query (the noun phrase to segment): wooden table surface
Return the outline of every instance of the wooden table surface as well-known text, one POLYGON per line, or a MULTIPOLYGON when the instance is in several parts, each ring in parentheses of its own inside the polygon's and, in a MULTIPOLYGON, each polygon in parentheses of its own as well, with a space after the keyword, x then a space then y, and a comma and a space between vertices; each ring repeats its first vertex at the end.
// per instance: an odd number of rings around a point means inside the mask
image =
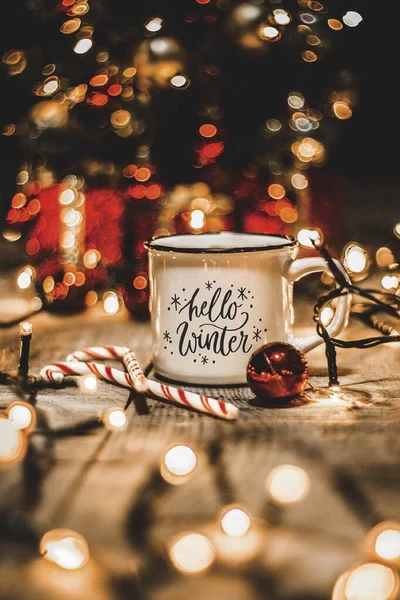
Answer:
MULTIPOLYGON (((267 599, 318 600, 330 598, 335 581, 344 570, 362 561, 361 543, 372 526, 383 520, 400 520, 399 383, 400 346, 396 344, 365 350, 338 350, 342 389, 359 401, 359 406, 322 402, 317 392, 282 409, 251 406, 252 393, 246 388, 209 390, 210 395, 227 397, 242 409, 238 422, 225 422, 150 400, 150 414, 137 415, 132 404, 129 408, 129 426, 125 431, 110 433, 98 422, 105 408, 124 405, 130 392, 100 381, 96 394, 84 394, 78 387, 42 391, 35 397, 39 420, 24 462, 0 473, 0 600, 116 599, 195 600, 250 600, 267 599), (81 532, 91 547, 91 561, 81 571, 65 571, 39 557, 36 542, 45 531, 62 526, 81 532), (212 540, 217 552, 213 568, 200 576, 178 574, 168 559, 168 549, 175 536, 188 531, 203 533, 212 540), (309 497, 286 508, 268 501, 264 482, 272 468, 287 463, 303 468, 311 478, 309 497), (172 485, 161 479, 159 466, 171 444, 189 444, 196 452, 199 461, 191 477, 181 486, 172 485), (252 535, 243 540, 228 540, 219 530, 219 517, 224 506, 237 503, 246 509, 254 518, 252 535)), ((31 357, 32 374, 51 361, 64 359, 69 352, 90 345, 118 344, 133 347, 143 365, 151 358, 151 343, 148 323, 134 322, 124 313, 109 318, 97 306, 83 314, 64 316, 41 313, 32 318, 34 330, 31 357)), ((18 351, 18 330, 13 328, 1 332, 3 370, 16 365, 18 351)), ((325 353, 320 347, 308 355, 312 385, 317 388, 327 388, 325 353)), ((1 387, 1 408, 16 398, 13 390, 1 387)), ((346 336, 363 333, 359 324, 352 322, 346 336)))

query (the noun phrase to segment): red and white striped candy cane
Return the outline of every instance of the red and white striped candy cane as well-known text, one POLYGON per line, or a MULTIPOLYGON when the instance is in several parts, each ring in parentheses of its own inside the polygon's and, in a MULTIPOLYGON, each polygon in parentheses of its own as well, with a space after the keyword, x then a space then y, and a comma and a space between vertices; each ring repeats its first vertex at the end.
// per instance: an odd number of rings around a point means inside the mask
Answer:
POLYGON ((133 351, 126 347, 114 346, 106 346, 104 347, 90 347, 83 350, 76 351, 67 357, 67 361, 82 361, 86 362, 95 359, 99 359, 104 360, 109 359, 113 360, 117 359, 122 361, 132 380, 136 391, 140 393, 146 392, 147 388, 147 383, 146 378, 133 351))
POLYGON ((71 361, 52 364, 44 367, 40 374, 44 379, 59 382, 64 375, 83 375, 92 374, 99 378, 124 387, 132 388, 141 393, 147 392, 160 399, 164 399, 170 402, 208 414, 229 420, 236 419, 238 415, 238 409, 232 404, 151 380, 145 377, 133 352, 123 347, 110 346, 106 347, 94 347, 81 351, 76 351, 68 357, 71 361), (81 362, 76 359, 85 360, 96 358, 105 359, 109 358, 122 359, 128 355, 126 361, 131 364, 130 372, 126 373, 112 367, 90 362, 81 362), (145 384, 145 389, 138 389, 139 380, 142 385, 145 384), (131 372, 135 373, 132 377, 131 372))

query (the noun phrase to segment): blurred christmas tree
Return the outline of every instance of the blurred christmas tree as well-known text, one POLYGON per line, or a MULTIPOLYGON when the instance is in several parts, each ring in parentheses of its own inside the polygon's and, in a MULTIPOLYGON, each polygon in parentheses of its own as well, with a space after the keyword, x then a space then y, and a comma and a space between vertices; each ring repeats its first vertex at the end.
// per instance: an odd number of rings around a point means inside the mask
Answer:
POLYGON ((350 119, 357 97, 353 74, 337 56, 337 50, 363 19, 358 12, 335 7, 332 15, 322 3, 310 0, 284 1, 176 0, 172 3, 150 0, 134 3, 121 0, 29 0, 15 4, 2 60, 8 95, 2 113, 2 142, 8 159, 7 170, 16 174, 16 186, 6 218, 5 237, 12 242, 22 236, 29 265, 22 269, 24 285, 35 281, 47 305, 79 308, 97 301, 96 289, 115 289, 115 300, 110 311, 117 310, 121 299, 134 314, 145 316, 148 296, 145 240, 152 235, 189 231, 196 233, 228 229, 289 234, 310 219, 310 167, 323 167, 337 132, 336 122, 350 119))

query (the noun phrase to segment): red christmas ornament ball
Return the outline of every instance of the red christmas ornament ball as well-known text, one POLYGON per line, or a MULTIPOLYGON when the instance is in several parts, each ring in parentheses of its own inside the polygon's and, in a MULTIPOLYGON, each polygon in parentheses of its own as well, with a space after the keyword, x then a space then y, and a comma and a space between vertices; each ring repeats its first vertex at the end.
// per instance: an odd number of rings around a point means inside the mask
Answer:
POLYGON ((259 348, 252 354, 247 367, 247 381, 249 386, 256 396, 261 399, 275 399, 286 400, 302 393, 304 390, 308 380, 308 368, 307 363, 302 353, 296 348, 290 344, 283 342, 271 342, 259 348))

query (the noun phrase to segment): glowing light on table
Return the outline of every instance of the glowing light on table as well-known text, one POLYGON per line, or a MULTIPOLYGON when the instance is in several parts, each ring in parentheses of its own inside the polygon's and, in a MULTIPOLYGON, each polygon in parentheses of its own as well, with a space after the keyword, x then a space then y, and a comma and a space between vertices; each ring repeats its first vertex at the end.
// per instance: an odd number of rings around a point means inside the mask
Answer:
POLYGON ((289 464, 275 467, 269 474, 266 481, 266 488, 272 498, 277 502, 281 504, 292 504, 301 501, 309 494, 310 486, 310 479, 308 474, 302 468, 289 464))
POLYGON ((393 598, 393 593, 396 587, 396 578, 393 570, 387 566, 377 563, 366 563, 354 569, 350 574, 345 585, 344 592, 346 600, 388 600, 393 598))
POLYGON ((377 537, 375 541, 375 551, 378 556, 383 559, 388 560, 398 560, 400 557, 400 530, 388 529, 381 532, 377 537))
POLYGON ((204 227, 205 223, 205 215, 203 211, 196 209, 191 212, 190 217, 190 227, 193 229, 201 229, 204 227))
POLYGON ((398 278, 394 275, 385 275, 381 280, 381 285, 384 289, 388 290, 395 289, 399 286, 399 282, 398 278))
POLYGON ((0 466, 12 463, 23 457, 26 447, 25 435, 20 430, 15 428, 11 421, 4 415, 0 415, 0 466))
POLYGON ((127 427, 128 421, 126 413, 123 409, 119 408, 109 408, 103 416, 103 423, 105 427, 111 431, 122 431, 127 427))
POLYGON ((251 523, 250 517, 246 512, 239 508, 232 508, 227 510, 221 519, 221 526, 225 533, 231 537, 241 537, 247 533, 250 527, 251 523))
POLYGON ((43 536, 40 542, 40 552, 46 560, 54 563, 67 570, 72 570, 82 568, 87 562, 89 558, 89 548, 85 539, 79 534, 71 530, 63 529, 56 529, 48 532, 43 536))
POLYGON ((344 257, 344 264, 347 269, 351 272, 356 274, 361 273, 366 269, 367 263, 367 253, 360 245, 356 244, 349 244, 345 250, 344 257))
POLYGON ((172 563, 177 570, 186 574, 195 574, 204 572, 211 566, 215 559, 215 549, 211 542, 203 535, 195 533, 188 533, 173 542, 169 549, 169 556, 172 563))
POLYGON ((93 375, 85 375, 79 379, 78 386, 84 391, 93 393, 97 390, 98 384, 97 378, 93 375))
POLYGON ((27 433, 33 429, 35 425, 36 421, 36 416, 35 409, 30 404, 20 401, 16 401, 9 406, 7 412, 8 418, 11 423, 16 429, 23 430, 27 433))
POLYGON ((164 463, 169 472, 174 475, 183 476, 190 474, 195 469, 197 462, 197 458, 195 453, 189 446, 183 445, 177 445, 167 451, 164 457, 164 463))

